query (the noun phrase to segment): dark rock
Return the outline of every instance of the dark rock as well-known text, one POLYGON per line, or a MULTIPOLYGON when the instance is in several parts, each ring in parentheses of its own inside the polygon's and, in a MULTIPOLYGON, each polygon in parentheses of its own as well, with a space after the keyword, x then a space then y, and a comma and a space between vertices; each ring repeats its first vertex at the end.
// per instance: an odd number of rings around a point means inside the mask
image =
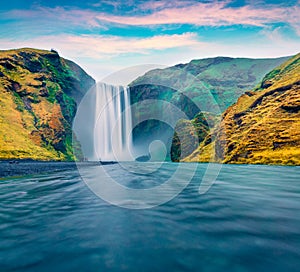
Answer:
POLYGON ((49 96, 49 92, 48 92, 47 88, 41 88, 39 91, 39 95, 43 97, 48 97, 49 96))
POLYGON ((298 105, 282 105, 281 108, 286 111, 292 113, 298 113, 300 110, 300 104, 298 105))
POLYGON ((32 109, 31 104, 29 99, 25 97, 22 97, 22 99, 24 106, 26 110, 31 111, 32 109))
POLYGON ((265 88, 263 89, 268 88, 273 85, 273 82, 269 81, 264 81, 263 83, 262 81, 261 88, 265 88))
POLYGON ((150 160, 150 155, 144 155, 142 156, 138 157, 134 160, 136 161, 141 162, 146 162, 150 160))

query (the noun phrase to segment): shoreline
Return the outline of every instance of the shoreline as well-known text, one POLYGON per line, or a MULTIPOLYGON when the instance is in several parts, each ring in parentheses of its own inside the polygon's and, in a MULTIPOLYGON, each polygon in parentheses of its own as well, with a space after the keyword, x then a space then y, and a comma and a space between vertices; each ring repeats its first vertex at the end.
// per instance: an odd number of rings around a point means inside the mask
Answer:
MULTIPOLYGON (((86 161, 77 162, 73 161, 38 161, 30 159, 15 159, 11 160, 0 160, 0 179, 11 177, 16 177, 28 175, 40 174, 45 173, 62 171, 69 170, 77 170, 77 163, 81 166, 108 165, 118 163, 116 162, 108 162, 86 161)), ((299 167, 299 165, 289 165, 267 164, 233 164, 239 166, 267 166, 288 167, 286 166, 293 167, 299 167)), ((183 163, 194 163, 203 164, 201 163, 207 164, 207 162, 180 162, 183 163)), ((228 165, 233 165, 231 164, 222 164, 223 166, 228 165)))
POLYGON ((30 159, 2 159, 0 162, 0 179, 10 177, 17 177, 21 176, 38 174, 50 172, 55 172, 69 170, 77 170, 77 165, 84 166, 89 166, 114 164, 118 162, 108 162, 86 161, 82 161, 78 162, 74 161, 41 161, 30 159))
POLYGON ((49 161, 45 161, 23 160, 0 160, 0 178, 13 177, 36 174, 61 171, 66 170, 77 169, 76 163, 74 162, 49 161))

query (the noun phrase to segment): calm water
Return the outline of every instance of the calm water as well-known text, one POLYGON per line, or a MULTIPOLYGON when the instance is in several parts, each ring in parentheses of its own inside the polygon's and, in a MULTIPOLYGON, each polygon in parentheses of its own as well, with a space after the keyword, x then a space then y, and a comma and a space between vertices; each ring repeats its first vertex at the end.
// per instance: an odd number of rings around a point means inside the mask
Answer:
MULTIPOLYGON (((81 180, 77 171, 71 170, 47 174, 0 180, 0 271, 152 271, 300 271, 300 167, 250 166, 223 166, 217 181, 206 195, 198 195, 199 182, 206 166, 201 164, 195 177, 181 194, 166 204, 147 210, 132 210, 111 206, 95 196, 81 180)), ((129 186, 134 187, 158 179, 159 171, 151 177, 147 175, 137 180, 129 174, 125 175, 118 165, 106 165, 107 169, 129 186)), ((173 171, 177 164, 164 164, 162 176, 173 171)))

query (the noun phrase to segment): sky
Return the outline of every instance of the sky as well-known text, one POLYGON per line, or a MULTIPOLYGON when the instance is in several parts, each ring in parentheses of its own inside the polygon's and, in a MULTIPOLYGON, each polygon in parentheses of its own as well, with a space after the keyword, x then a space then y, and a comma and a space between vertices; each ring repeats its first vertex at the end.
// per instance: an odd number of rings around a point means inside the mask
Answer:
POLYGON ((10 0, 1 2, 0 11, 0 49, 30 47, 50 50, 52 48, 59 52, 60 56, 70 59, 76 62, 98 81, 120 70, 131 66, 148 64, 169 65, 188 62, 193 59, 221 56, 263 58, 286 56, 292 55, 300 52, 300 0, 288 0, 284 1, 270 0, 265 1, 257 0, 227 0, 223 1, 207 0, 166 0, 152 1, 90 0, 83 1, 75 0, 53 0, 49 1, 41 0, 10 0))

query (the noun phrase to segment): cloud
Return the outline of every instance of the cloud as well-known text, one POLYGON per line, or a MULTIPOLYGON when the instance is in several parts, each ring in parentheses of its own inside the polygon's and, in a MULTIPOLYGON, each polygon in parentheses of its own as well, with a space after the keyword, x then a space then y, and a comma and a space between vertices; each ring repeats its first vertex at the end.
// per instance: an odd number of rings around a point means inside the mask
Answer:
POLYGON ((73 26, 97 27, 101 27, 93 11, 74 9, 68 10, 62 7, 48 8, 43 7, 39 7, 31 10, 12 10, 1 14, 2 19, 9 19, 22 20, 34 22, 38 23, 43 21, 48 24, 56 25, 61 23, 65 23, 65 27, 67 28, 69 23, 73 26))
POLYGON ((142 54, 146 54, 154 50, 162 50, 182 47, 187 48, 190 46, 200 46, 205 44, 198 41, 196 33, 185 33, 184 34, 164 35, 160 35, 147 38, 127 38, 116 36, 88 35, 69 35, 43 36, 25 41, 6 40, 4 39, 0 40, 2 47, 16 47, 33 46, 43 48, 55 47, 66 52, 73 52, 73 54, 79 54, 82 56, 97 58, 108 57, 112 55, 115 56, 121 54, 137 53, 142 54))
POLYGON ((105 21, 113 23, 138 26, 173 24, 188 24, 202 26, 218 26, 241 25, 264 26, 271 23, 280 23, 278 22, 288 23, 297 28, 299 27, 300 13, 300 6, 284 7, 271 5, 263 7, 252 7, 248 5, 240 7, 227 7, 228 2, 224 2, 204 3, 196 3, 183 7, 165 8, 147 15, 141 16, 115 16, 104 14, 95 15, 99 21, 105 21))
POLYGON ((28 47, 38 48, 50 50, 52 48, 56 49, 60 55, 73 60, 80 64, 83 68, 95 78, 99 80, 105 75, 122 68, 134 65, 148 63, 169 64, 173 61, 177 60, 181 60, 177 52, 194 52, 194 50, 209 47, 206 43, 199 41, 197 35, 193 33, 183 33, 185 34, 164 35, 160 35, 147 38, 130 38, 114 36, 92 35, 66 35, 68 34, 43 36, 38 37, 27 40, 15 38, 11 39, 4 38, 0 39, 1 49, 19 48, 28 47))
POLYGON ((114 8, 114 9, 118 9, 116 8, 120 7, 120 2, 111 0, 101 0, 101 1, 91 4, 91 6, 96 7, 110 6, 114 8))
POLYGON ((297 53, 299 53, 300 48, 299 46, 299 42, 293 40, 285 35, 286 31, 287 31, 286 27, 280 26, 279 27, 273 28, 266 28, 262 30, 261 30, 259 34, 265 37, 272 46, 278 50, 282 50, 281 51, 289 49, 291 51, 290 49, 293 49, 292 52, 297 53))
POLYGON ((142 10, 154 11, 161 10, 169 8, 175 8, 173 7, 180 8, 194 5, 196 1, 188 0, 183 1, 181 0, 177 0, 169 1, 165 0, 167 1, 147 1, 142 3, 137 6, 137 9, 142 10))
POLYGON ((273 29, 271 27, 258 32, 256 40, 243 41, 235 40, 234 42, 226 43, 221 41, 217 42, 202 42, 197 34, 188 32, 183 34, 163 35, 159 35, 145 38, 98 35, 78 35, 66 34, 41 36, 26 40, 16 37, 14 39, 0 38, 1 49, 28 47, 47 49, 53 48, 57 50, 64 56, 71 58, 92 59, 95 61, 109 60, 119 58, 145 59, 154 55, 163 56, 167 54, 169 57, 173 55, 175 60, 178 56, 177 53, 180 52, 186 56, 204 57, 224 55, 228 56, 261 57, 273 57, 286 54, 297 53, 299 46, 299 42, 284 37, 285 27, 280 27, 273 29))
POLYGON ((126 38, 115 36, 96 36, 92 35, 70 36, 65 36, 62 40, 61 38, 60 47, 65 48, 72 47, 69 49, 76 47, 80 48, 81 52, 83 49, 87 55, 94 57, 114 55, 133 53, 136 54, 146 54, 153 50, 162 50, 174 48, 181 47, 197 46, 201 44, 197 39, 197 35, 190 33, 187 33, 179 35, 161 35, 148 38, 126 38))
POLYGON ((236 40, 230 43, 218 42, 202 42, 196 34, 192 33, 186 33, 179 35, 160 35, 149 38, 128 38, 115 36, 91 35, 70 35, 66 34, 58 35, 42 36, 27 40, 17 37, 13 39, 0 39, 1 49, 28 47, 47 49, 55 48, 61 56, 71 59, 79 64, 90 74, 96 79, 101 80, 104 76, 119 70, 125 67, 129 67, 134 65, 152 63, 166 65, 171 65, 188 62, 192 59, 221 56, 242 57, 274 57, 290 55, 298 53, 299 49, 299 43, 295 41, 287 39, 281 35, 286 30, 281 28, 274 29, 270 28, 257 34, 259 40, 240 41, 236 40))
POLYGON ((280 23, 286 23, 291 25, 300 35, 300 5, 296 4, 293 6, 286 7, 279 5, 260 5, 262 6, 247 5, 239 7, 231 7, 227 5, 231 2, 229 1, 201 3, 192 1, 175 1, 152 1, 146 2, 136 7, 135 15, 129 15, 125 12, 121 15, 116 15, 90 10, 70 9, 66 9, 62 7, 50 8, 40 8, 33 10, 14 10, 3 13, 1 17, 5 19, 34 20, 48 20, 54 24, 62 22, 77 26, 82 26, 95 28, 104 27, 108 24, 112 23, 127 26, 157 26, 171 24, 188 24, 200 26, 215 26, 246 25, 265 27, 269 24, 280 23), (141 12, 146 9, 150 12, 141 12))

